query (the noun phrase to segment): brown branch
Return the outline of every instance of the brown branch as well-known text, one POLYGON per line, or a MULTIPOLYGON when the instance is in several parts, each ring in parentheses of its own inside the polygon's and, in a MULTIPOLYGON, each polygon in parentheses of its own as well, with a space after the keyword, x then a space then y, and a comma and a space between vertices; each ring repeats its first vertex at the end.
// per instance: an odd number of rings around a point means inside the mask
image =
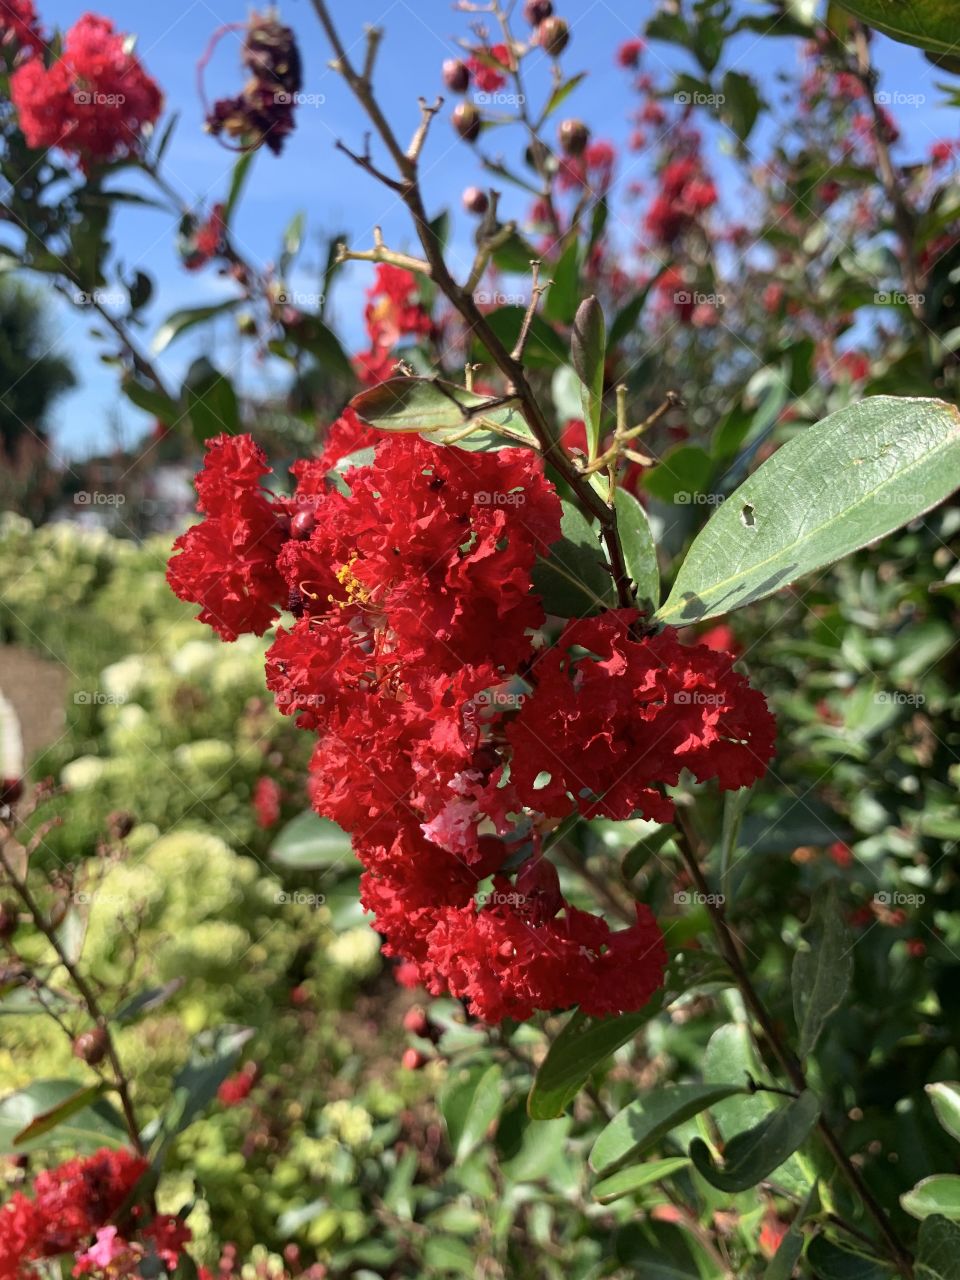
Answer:
POLYGON ((471 292, 461 287, 450 274, 440 245, 430 225, 418 180, 417 161, 404 150, 376 99, 368 79, 354 68, 332 19, 326 0, 311 1, 335 54, 335 64, 372 123, 401 175, 400 180, 389 179, 387 184, 399 194, 410 213, 436 285, 460 315, 470 331, 475 332, 506 379, 509 390, 519 400, 521 412, 544 455, 574 493, 583 510, 598 520, 608 554, 620 604, 625 607, 635 607, 635 593, 626 567, 614 510, 578 471, 569 454, 554 437, 551 426, 529 384, 522 362, 514 358, 488 323, 471 292))

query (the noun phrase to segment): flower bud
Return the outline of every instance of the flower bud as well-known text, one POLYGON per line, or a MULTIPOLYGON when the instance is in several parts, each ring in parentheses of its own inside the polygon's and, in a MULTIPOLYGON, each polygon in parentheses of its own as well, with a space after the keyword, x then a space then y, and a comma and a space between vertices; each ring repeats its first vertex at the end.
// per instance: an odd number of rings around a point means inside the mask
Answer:
POLYGON ((112 840, 124 840, 130 833, 136 824, 136 818, 131 813, 119 810, 110 813, 107 817, 107 827, 112 840))
POLYGON ((424 1066, 427 1061, 426 1056, 420 1053, 417 1049, 410 1047, 404 1051, 401 1060, 401 1064, 404 1069, 413 1071, 418 1070, 424 1066))
POLYGON ((403 1027, 409 1033, 423 1037, 428 1034, 430 1025, 429 1020, 424 1010, 419 1006, 412 1006, 403 1016, 403 1027))
POLYGON ((308 540, 316 524, 316 516, 312 510, 302 510, 293 516, 290 525, 291 538, 298 540, 308 540))
POLYGON ((75 1056, 91 1066, 96 1066, 103 1060, 107 1052, 108 1044, 108 1037, 104 1028, 98 1026, 78 1035, 73 1042, 73 1052, 75 1056))
POLYGON ((457 105, 452 115, 452 119, 454 127, 458 133, 465 141, 474 142, 479 135, 481 127, 481 120, 480 115, 476 107, 469 103, 464 102, 457 105))
POLYGON ((483 215, 489 207, 488 195, 480 188, 472 186, 464 190, 462 198, 463 205, 466 211, 478 215, 483 215))
POLYGON ((553 15, 553 7, 552 0, 527 0, 524 6, 524 17, 534 28, 553 15))
POLYGON ((576 119, 566 119, 559 125, 558 136, 562 149, 569 156, 580 156, 586 148, 589 138, 589 130, 583 121, 576 119))
POLYGON ((532 924, 542 924, 554 918, 564 905, 557 869, 554 864, 543 856, 528 859, 523 865, 516 879, 516 889, 524 900, 523 910, 532 924))
POLYGON ((537 32, 538 43, 550 57, 557 58, 568 45, 570 36, 568 24, 564 19, 557 17, 550 17, 540 23, 537 32))
POLYGON ((12 806, 23 796, 23 780, 18 777, 0 779, 0 806, 12 806))
POLYGON ((442 77, 447 88, 456 93, 465 93, 470 84, 470 73, 466 63, 459 59, 450 58, 444 61, 442 67, 442 77))

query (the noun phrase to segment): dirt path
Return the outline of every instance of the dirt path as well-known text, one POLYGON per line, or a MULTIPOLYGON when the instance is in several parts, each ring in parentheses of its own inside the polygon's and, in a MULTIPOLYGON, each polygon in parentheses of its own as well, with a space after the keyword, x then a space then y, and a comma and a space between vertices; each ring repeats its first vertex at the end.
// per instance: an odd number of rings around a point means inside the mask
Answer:
POLYGON ((65 723, 65 702, 69 681, 68 672, 58 664, 42 658, 20 646, 0 646, 0 691, 11 706, 18 720, 22 739, 23 763, 25 767, 39 750, 55 741, 62 734, 65 723))

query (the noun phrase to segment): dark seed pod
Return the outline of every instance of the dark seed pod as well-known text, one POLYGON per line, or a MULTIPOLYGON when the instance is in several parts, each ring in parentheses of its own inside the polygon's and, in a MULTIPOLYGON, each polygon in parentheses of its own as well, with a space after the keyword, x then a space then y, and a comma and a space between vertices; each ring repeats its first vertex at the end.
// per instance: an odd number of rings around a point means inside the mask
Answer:
POLYGON ((73 1042, 73 1052, 75 1056, 89 1065, 94 1066, 98 1065, 106 1056, 108 1045, 108 1039, 106 1031, 102 1027, 98 1026, 78 1035, 73 1042))
POLYGON ((527 0, 523 10, 525 19, 534 27, 538 26, 553 14, 553 5, 552 0, 527 0))
POLYGON ((462 198, 463 206, 467 212, 478 215, 483 215, 489 207, 489 200, 487 194, 480 188, 472 186, 464 190, 462 198))
POLYGON ((442 65, 442 77, 447 88, 456 93, 465 93, 470 84, 470 73, 466 63, 459 59, 446 59, 442 65))
POLYGON ((476 107, 469 103, 464 102, 459 104, 454 110, 452 117, 454 127, 458 133, 465 141, 474 142, 479 135, 481 128, 481 117, 476 107))
POLYGON ((548 55, 554 58, 559 57, 568 45, 570 37, 568 24, 564 19, 557 17, 549 17, 538 26, 538 40, 540 45, 548 55))
POLYGON ((589 140, 589 130, 583 121, 575 119, 568 119, 561 122, 558 131, 559 140, 562 148, 568 156, 580 156, 585 150, 589 140))

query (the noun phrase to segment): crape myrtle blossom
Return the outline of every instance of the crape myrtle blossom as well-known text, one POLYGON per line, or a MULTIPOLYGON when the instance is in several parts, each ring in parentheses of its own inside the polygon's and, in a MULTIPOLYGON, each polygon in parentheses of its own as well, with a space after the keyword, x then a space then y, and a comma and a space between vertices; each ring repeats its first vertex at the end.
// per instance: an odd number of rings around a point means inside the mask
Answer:
POLYGON ((363 869, 360 895, 406 981, 463 998, 477 1015, 492 1022, 575 1005, 597 1017, 642 1007, 662 983, 667 951, 651 911, 639 904, 630 927, 618 930, 565 901, 544 844, 557 821, 570 814, 672 819, 673 805, 663 792, 686 769, 727 789, 748 785, 762 774, 773 749, 773 723, 763 698, 733 668, 730 654, 680 644, 672 630, 652 635, 637 611, 620 609, 567 624, 555 645, 545 646, 553 626, 531 581, 535 564, 560 534, 560 502, 537 454, 520 448, 478 453, 431 445, 418 436, 376 436, 349 412, 329 431, 323 457, 295 463, 293 495, 278 497, 267 488, 267 459, 248 436, 212 440, 197 486, 203 521, 178 538, 167 574, 175 592, 201 606, 200 617, 229 641, 245 630, 261 634, 288 612, 267 653, 266 680, 279 709, 316 737, 308 788, 314 808, 349 832, 363 869), (337 486, 327 476, 336 460, 368 447, 376 437, 372 463, 345 468, 337 486))

